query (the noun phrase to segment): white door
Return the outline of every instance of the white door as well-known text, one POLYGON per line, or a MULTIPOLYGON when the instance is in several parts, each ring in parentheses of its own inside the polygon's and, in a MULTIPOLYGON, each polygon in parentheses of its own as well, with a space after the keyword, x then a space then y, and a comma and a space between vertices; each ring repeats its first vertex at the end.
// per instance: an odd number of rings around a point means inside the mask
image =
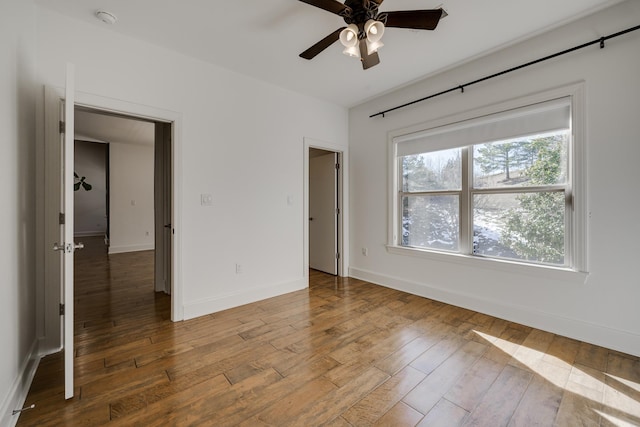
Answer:
POLYGON ((61 142, 62 162, 60 181, 61 187, 60 214, 60 241, 54 245, 53 249, 60 252, 62 257, 61 282, 61 300, 63 305, 61 308, 64 357, 65 399, 72 398, 74 393, 74 335, 74 306, 73 302, 74 292, 74 251, 83 245, 74 243, 74 124, 74 68, 73 64, 67 64, 64 109, 64 128, 63 137, 61 142))
POLYGON ((337 179, 337 153, 329 152, 323 154, 318 153, 310 156, 309 161, 309 266, 313 269, 336 275, 338 258, 337 245, 338 228, 337 179))

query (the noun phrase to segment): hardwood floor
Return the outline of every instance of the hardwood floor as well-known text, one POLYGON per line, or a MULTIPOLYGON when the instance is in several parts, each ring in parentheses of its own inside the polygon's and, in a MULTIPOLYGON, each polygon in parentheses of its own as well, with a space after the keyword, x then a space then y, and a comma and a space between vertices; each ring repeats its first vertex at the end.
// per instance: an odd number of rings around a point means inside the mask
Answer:
POLYGON ((25 404, 37 406, 21 415, 18 426, 102 425, 125 426, 316 426, 459 426, 551 426, 607 426, 640 425, 640 362, 639 358, 354 279, 340 279, 312 270, 309 289, 176 324, 169 321, 170 297, 153 293, 153 251, 107 256, 99 241, 89 240, 85 251, 76 254, 75 398, 64 401, 61 354, 45 357, 41 362, 25 404))

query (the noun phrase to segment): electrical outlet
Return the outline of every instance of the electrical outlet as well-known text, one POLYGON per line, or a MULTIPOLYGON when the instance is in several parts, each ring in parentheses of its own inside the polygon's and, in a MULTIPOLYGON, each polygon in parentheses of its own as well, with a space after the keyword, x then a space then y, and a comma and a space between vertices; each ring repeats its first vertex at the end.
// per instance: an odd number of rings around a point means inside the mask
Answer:
POLYGON ((242 272, 242 265, 240 264, 236 264, 236 274, 241 274, 242 272))

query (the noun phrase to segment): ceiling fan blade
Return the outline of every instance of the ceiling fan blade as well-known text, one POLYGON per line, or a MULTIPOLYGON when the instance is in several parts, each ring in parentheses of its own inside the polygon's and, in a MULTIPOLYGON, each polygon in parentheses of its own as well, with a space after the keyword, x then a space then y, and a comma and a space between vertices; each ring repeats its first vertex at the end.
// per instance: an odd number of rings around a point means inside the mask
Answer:
POLYGON ((359 49, 360 47, 362 65, 364 70, 368 69, 380 63, 380 60, 377 52, 371 53, 373 54, 368 54, 367 46, 365 40, 360 40, 359 49))
POLYGON ((298 0, 300 1, 317 7, 335 14, 340 15, 346 10, 350 9, 348 6, 335 0, 298 0))
POLYGON ((443 15, 443 9, 435 9, 431 10, 422 10, 386 12, 387 18, 385 27, 390 27, 405 28, 425 30, 431 30, 435 29, 443 15))
POLYGON ((341 27, 318 42, 300 54, 299 56, 305 59, 311 60, 312 59, 339 39, 341 31, 347 27, 341 27))

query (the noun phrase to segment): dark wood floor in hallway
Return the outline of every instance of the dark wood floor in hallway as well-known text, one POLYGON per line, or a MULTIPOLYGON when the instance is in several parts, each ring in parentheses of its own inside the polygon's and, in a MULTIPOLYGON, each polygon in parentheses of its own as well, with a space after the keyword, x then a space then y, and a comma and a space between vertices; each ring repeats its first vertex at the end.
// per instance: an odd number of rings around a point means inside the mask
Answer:
POLYGON ((179 323, 169 321, 170 298, 153 291, 153 252, 108 255, 98 239, 90 239, 84 252, 76 252, 75 398, 64 401, 61 354, 42 359, 25 404, 37 406, 21 415, 18 426, 237 426, 362 426, 377 425, 400 426, 534 426, 605 426, 640 425, 640 358, 354 279, 342 279, 311 270, 309 289, 179 323))

